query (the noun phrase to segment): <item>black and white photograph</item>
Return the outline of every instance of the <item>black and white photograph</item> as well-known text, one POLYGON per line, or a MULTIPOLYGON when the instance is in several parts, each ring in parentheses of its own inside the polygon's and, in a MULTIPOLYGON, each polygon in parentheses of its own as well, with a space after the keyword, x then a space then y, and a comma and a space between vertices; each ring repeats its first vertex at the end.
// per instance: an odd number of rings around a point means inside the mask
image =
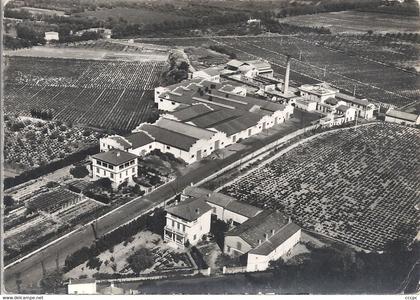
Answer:
POLYGON ((228 298, 244 295, 306 299, 344 296, 386 299, 417 300, 420 287, 420 0, 2 0, 0 43, 1 55, 0 180, 1 184, 0 283, 2 299, 88 299, 98 295, 107 299, 146 298, 156 295, 172 298, 200 295, 228 298))

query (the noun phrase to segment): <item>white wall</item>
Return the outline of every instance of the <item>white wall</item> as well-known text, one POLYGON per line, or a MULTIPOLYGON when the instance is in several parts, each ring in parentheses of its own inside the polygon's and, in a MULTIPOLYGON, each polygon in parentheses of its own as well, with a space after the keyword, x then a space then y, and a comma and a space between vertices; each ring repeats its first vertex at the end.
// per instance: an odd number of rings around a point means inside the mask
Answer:
POLYGON ((242 224, 244 222, 250 218, 247 217, 231 211, 213 203, 209 202, 206 202, 213 208, 212 215, 216 215, 217 219, 227 222, 231 221, 242 224))
POLYGON ((419 120, 420 118, 417 119, 417 122, 413 122, 396 118, 388 116, 386 116, 385 119, 386 122, 390 122, 400 124, 402 124, 414 126, 417 124, 415 123, 419 124, 419 120))
POLYGON ((95 282, 93 283, 89 283, 73 284, 69 284, 68 287, 68 294, 97 294, 96 288, 96 284, 95 282))
POLYGON ((173 246, 183 248, 185 242, 188 240, 191 245, 195 245, 202 239, 203 235, 210 233, 211 217, 211 211, 208 211, 201 216, 196 220, 191 222, 181 219, 171 214, 167 213, 166 218, 166 224, 165 229, 175 232, 183 236, 183 240, 181 243, 177 243, 169 239, 165 232, 164 239, 168 242, 173 246))
POLYGON ((109 151, 111 149, 119 149, 124 151, 125 150, 123 146, 113 139, 109 137, 104 137, 106 138, 102 138, 99 140, 100 144, 100 151, 103 152, 109 151))
POLYGON ((133 181, 133 177, 138 176, 138 165, 137 158, 133 159, 134 163, 128 166, 121 169, 117 166, 115 166, 111 169, 101 165, 98 165, 96 159, 92 157, 92 176, 94 180, 101 178, 108 178, 111 180, 113 188, 117 188, 119 185, 125 181, 132 183, 133 181))
POLYGON ((279 259, 280 257, 284 255, 296 245, 300 241, 301 237, 301 229, 293 235, 283 243, 276 248, 273 252, 266 256, 253 254, 248 253, 247 264, 247 272, 262 271, 266 270, 269 266, 270 261, 279 259))

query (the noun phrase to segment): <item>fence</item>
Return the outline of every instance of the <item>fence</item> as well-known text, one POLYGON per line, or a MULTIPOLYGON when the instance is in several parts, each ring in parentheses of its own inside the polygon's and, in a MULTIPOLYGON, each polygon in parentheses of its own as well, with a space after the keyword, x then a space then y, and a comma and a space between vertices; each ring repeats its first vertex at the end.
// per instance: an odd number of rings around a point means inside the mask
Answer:
POLYGON ((223 266, 223 274, 228 274, 243 273, 247 271, 247 267, 245 266, 233 267, 229 267, 223 266))
POLYGON ((199 274, 206 276, 210 276, 211 274, 211 268, 209 267, 206 269, 200 269, 192 270, 189 272, 182 273, 178 271, 176 272, 172 272, 164 273, 157 275, 148 276, 146 275, 126 278, 106 279, 96 280, 97 283, 113 283, 134 282, 139 281, 154 280, 158 280, 171 278, 182 277, 188 277, 195 276, 199 274))

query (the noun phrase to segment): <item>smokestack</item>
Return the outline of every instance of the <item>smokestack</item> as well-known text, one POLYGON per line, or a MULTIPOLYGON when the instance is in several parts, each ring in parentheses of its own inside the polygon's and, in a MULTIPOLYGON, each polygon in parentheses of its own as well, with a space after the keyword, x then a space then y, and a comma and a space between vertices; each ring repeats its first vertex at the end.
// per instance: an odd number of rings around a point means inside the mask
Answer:
POLYGON ((289 84, 290 68, 290 62, 291 58, 288 54, 287 58, 286 69, 284 79, 283 94, 286 94, 288 91, 289 84))

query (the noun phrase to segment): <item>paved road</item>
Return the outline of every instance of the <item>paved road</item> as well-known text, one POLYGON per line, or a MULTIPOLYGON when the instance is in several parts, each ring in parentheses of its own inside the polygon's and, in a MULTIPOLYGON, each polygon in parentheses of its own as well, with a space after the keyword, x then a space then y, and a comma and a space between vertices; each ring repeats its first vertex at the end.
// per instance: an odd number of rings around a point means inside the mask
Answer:
MULTIPOLYGON (((294 131, 303 125, 301 121, 297 119, 293 119, 281 125, 273 134, 263 138, 253 139, 252 138, 245 141, 247 147, 223 159, 211 160, 200 162, 200 166, 195 168, 191 168, 191 171, 182 176, 180 176, 170 184, 165 185, 149 194, 139 198, 111 214, 108 215, 97 222, 97 229, 98 235, 102 235, 140 215, 150 208, 172 197, 183 190, 186 186, 199 181, 207 177, 216 171, 240 159, 246 155, 294 131)), ((16 282, 19 277, 21 292, 29 291, 36 287, 42 277, 43 269, 47 271, 54 270, 58 262, 60 267, 64 265, 64 261, 67 255, 72 253, 84 246, 89 246, 94 240, 94 236, 90 225, 81 229, 76 233, 62 240, 40 252, 17 264, 5 270, 5 288, 10 293, 14 293, 18 292, 16 282)))

